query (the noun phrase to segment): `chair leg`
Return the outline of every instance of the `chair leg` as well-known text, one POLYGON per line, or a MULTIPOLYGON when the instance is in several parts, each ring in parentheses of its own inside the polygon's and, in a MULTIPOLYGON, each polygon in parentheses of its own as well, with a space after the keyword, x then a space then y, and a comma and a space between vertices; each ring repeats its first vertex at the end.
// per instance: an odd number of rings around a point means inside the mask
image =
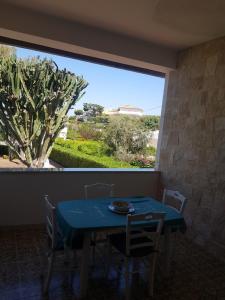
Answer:
POLYGON ((50 256, 48 258, 48 267, 47 274, 46 278, 44 282, 44 287, 43 292, 45 295, 48 291, 49 286, 52 273, 54 259, 55 257, 55 253, 53 252, 51 252, 50 256))
POLYGON ((108 277, 110 272, 111 266, 111 262, 112 250, 112 246, 109 240, 107 240, 107 250, 106 257, 107 261, 106 262, 106 273, 105 275, 107 279, 108 277))
POLYGON ((62 286, 65 287, 69 287, 72 281, 72 265, 73 261, 72 257, 72 253, 69 247, 68 247, 65 242, 64 247, 64 264, 66 269, 65 272, 63 279, 62 286))
POLYGON ((77 253, 75 249, 73 252, 73 257, 72 262, 73 260, 73 266, 74 268, 77 267, 78 260, 77 255, 77 253))
POLYGON ((75 250, 71 251, 67 246, 65 249, 64 247, 64 255, 66 260, 65 261, 66 269, 65 280, 63 284, 63 286, 67 287, 72 288, 73 282, 73 270, 75 266, 76 256, 76 252, 75 250))
POLYGON ((171 249, 172 247, 171 253, 172 251, 172 261, 173 259, 176 255, 176 251, 177 237, 177 233, 176 231, 173 235, 173 239, 171 249))
POLYGON ((95 266, 96 258, 96 247, 95 249, 96 245, 97 237, 95 231, 92 236, 92 237, 94 244, 92 247, 92 260, 93 266, 95 266))
POLYGON ((165 230, 164 238, 165 246, 165 268, 164 266, 165 272, 164 271, 165 277, 169 277, 170 273, 171 265, 172 256, 173 248, 172 234, 171 229, 170 227, 166 227, 165 230))
POLYGON ((77 263, 78 259, 77 261, 77 253, 75 249, 72 253, 71 263, 70 272, 70 285, 72 288, 74 276, 74 269, 78 266, 77 263))
POLYGON ((126 257, 125 260, 125 292, 126 294, 125 299, 128 300, 130 299, 130 292, 129 279, 130 275, 129 277, 130 274, 129 269, 129 258, 126 257))
POLYGON ((154 279, 156 264, 157 256, 156 253, 153 257, 152 264, 151 263, 151 268, 149 276, 149 294, 152 298, 153 297, 154 289, 154 279))

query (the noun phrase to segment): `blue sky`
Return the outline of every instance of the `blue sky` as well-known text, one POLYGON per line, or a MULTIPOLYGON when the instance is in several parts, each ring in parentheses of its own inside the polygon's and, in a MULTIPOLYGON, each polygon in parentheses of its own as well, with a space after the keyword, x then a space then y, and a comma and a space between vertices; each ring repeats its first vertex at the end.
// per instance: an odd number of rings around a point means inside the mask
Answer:
MULTIPOLYGON (((75 109, 80 109, 85 102, 100 104, 101 105, 108 109, 112 108, 116 108, 122 105, 127 104, 142 108, 146 114, 153 115, 160 115, 163 95, 164 79, 152 76, 130 71, 100 65, 66 57, 21 48, 17 48, 17 56, 23 58, 37 56, 51 58, 56 62, 59 68, 65 68, 71 71, 77 75, 83 75, 84 78, 89 84, 86 90, 86 93, 82 99, 75 105, 75 109)), ((73 115, 73 111, 70 111, 69 115, 73 115)))

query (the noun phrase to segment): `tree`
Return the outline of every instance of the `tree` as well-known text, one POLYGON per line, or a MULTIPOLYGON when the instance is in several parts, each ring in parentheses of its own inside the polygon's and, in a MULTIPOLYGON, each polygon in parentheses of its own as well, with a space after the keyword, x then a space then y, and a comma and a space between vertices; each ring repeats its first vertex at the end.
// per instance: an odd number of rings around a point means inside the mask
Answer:
POLYGON ((8 57, 0 57, 0 128, 2 128, 5 140, 10 148, 23 163, 29 167, 43 167, 44 163, 49 156, 55 140, 61 129, 65 126, 66 116, 69 110, 82 96, 87 83, 82 77, 78 77, 74 74, 66 70, 59 70, 56 64, 50 60, 42 60, 39 58, 34 58, 27 60, 18 60, 15 55, 8 57))
POLYGON ((2 128, 0 128, 0 142, 3 141, 4 141, 4 136, 2 128))
POLYGON ((82 109, 78 109, 74 111, 74 113, 76 116, 80 116, 84 114, 82 113, 84 113, 82 109))
POLYGON ((97 141, 101 139, 102 135, 101 131, 95 128, 92 124, 88 123, 84 123, 84 124, 79 125, 78 130, 79 135, 83 138, 86 139, 96 140, 97 141))
POLYGON ((100 116, 95 117, 95 123, 97 123, 108 124, 109 122, 109 116, 103 114, 100 116))
POLYGON ((75 120, 76 119, 75 116, 69 116, 68 121, 69 123, 73 123, 75 120))
POLYGON ((142 118, 142 120, 144 127, 152 131, 159 130, 160 116, 146 116, 142 118))
POLYGON ((89 118, 98 117, 96 116, 101 116, 104 110, 104 107, 100 105, 96 104, 88 103, 84 103, 83 105, 83 109, 85 113, 85 115, 89 118))
POLYGON ((147 143, 147 138, 145 133, 140 127, 136 126, 135 122, 129 118, 124 117, 122 118, 113 118, 108 126, 107 126, 105 134, 105 141, 108 145, 114 152, 121 151, 127 153, 135 154, 144 151, 147 143))

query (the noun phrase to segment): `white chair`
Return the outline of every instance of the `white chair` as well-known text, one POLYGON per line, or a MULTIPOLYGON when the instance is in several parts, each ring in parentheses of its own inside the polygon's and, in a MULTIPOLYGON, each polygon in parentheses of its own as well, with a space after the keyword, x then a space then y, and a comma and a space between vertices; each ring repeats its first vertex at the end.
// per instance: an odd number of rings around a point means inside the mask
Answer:
MULTIPOLYGON (((84 189, 85 197, 86 200, 91 199, 100 199, 109 198, 113 197, 114 193, 114 184, 98 183, 93 183, 95 184, 84 185, 84 189)), ((105 234, 99 234, 98 236, 102 236, 101 237, 97 239, 97 235, 95 232, 94 232, 92 236, 92 244, 93 248, 92 253, 93 262, 95 265, 95 247, 97 243, 105 243, 107 240, 105 234)))
POLYGON ((183 214, 184 210, 187 200, 180 192, 166 189, 164 189, 162 202, 168 206, 169 206, 177 211, 178 213, 183 214))
MULTIPOLYGON (((184 215, 183 214, 187 201, 186 197, 183 196, 180 192, 167 189, 164 189, 162 202, 166 205, 170 207, 182 215, 184 215)), ((164 236, 164 250, 165 252, 170 250, 172 257, 175 256, 176 248, 177 233, 177 229, 173 227, 170 227, 171 232, 173 233, 171 237, 174 240, 171 242, 170 249, 166 249, 166 239, 165 232, 163 232, 164 236)))
POLYGON ((95 184, 85 185, 84 184, 85 199, 103 198, 106 198, 113 197, 114 193, 114 184, 98 183, 93 183, 95 184))
MULTIPOLYGON (((57 228, 56 215, 56 210, 55 206, 51 203, 48 197, 48 195, 44 195, 45 206, 46 212, 45 217, 46 223, 46 227, 48 238, 49 250, 48 255, 48 259, 47 274, 44 283, 43 293, 46 294, 48 291, 49 286, 53 269, 53 262, 54 264, 55 256, 56 252, 63 252, 61 253, 65 255, 65 247, 63 239, 57 228)), ((74 237, 72 244, 71 248, 69 249, 75 250, 82 249, 83 245, 83 237, 79 235, 79 236, 74 237)))
MULTIPOLYGON (((121 253, 125 256, 125 274, 126 296, 126 300, 130 299, 129 298, 129 287, 130 275, 139 271, 130 270, 129 265, 131 259, 136 258, 149 258, 148 263, 148 267, 150 267, 149 282, 149 292, 150 296, 153 296, 154 284, 154 277, 156 265, 157 258, 159 250, 161 232, 163 227, 165 214, 160 212, 158 214, 157 212, 153 213, 150 212, 148 213, 133 215, 128 215, 127 217, 126 232, 122 233, 115 234, 109 235, 109 240, 112 246, 121 253), (144 230, 149 227, 153 226, 151 231, 144 230), (143 221, 145 221, 145 226, 141 225, 143 221), (146 221, 149 221, 149 225, 146 226, 146 221), (152 258, 152 263, 150 263, 150 258, 152 258)), ((109 255, 111 255, 110 252, 109 250, 109 255)))

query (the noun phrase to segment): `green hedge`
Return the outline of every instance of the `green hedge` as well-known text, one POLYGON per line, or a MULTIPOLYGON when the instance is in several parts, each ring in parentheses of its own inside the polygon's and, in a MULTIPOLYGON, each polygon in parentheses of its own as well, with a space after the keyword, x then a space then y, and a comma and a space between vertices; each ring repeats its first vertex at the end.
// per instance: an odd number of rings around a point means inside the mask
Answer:
POLYGON ((156 148, 152 146, 146 148, 146 152, 147 154, 152 156, 156 156, 156 148))
POLYGON ((83 153, 94 156, 109 156, 111 150, 106 144, 101 141, 82 140, 78 140, 74 141, 75 140, 69 140, 57 139, 55 144, 71 149, 78 150, 83 153))
MULTIPOLYGON (((73 149, 77 150, 79 145, 88 144, 86 143, 91 143, 91 142, 84 140, 86 141, 80 140, 66 140, 59 138, 57 139, 56 140, 55 145, 59 145, 65 148, 72 149, 73 149)), ((97 143, 98 142, 92 141, 93 143, 97 143)))
POLYGON ((80 143, 77 148, 77 149, 83 153, 90 155, 98 156, 98 157, 103 155, 103 156, 108 154, 109 152, 109 148, 104 144, 100 142, 92 141, 88 141, 86 142, 80 143))
MULTIPOLYGON (((69 142, 71 141, 65 141, 66 145, 66 147, 59 145, 57 140, 57 144, 55 144, 51 153, 50 158, 54 161, 60 164, 64 167, 77 168, 132 168, 132 167, 129 163, 117 161, 110 157, 105 156, 99 157, 86 154, 81 152, 75 147, 70 148, 71 143, 69 142)), ((59 142, 62 144, 64 143, 59 142)))

